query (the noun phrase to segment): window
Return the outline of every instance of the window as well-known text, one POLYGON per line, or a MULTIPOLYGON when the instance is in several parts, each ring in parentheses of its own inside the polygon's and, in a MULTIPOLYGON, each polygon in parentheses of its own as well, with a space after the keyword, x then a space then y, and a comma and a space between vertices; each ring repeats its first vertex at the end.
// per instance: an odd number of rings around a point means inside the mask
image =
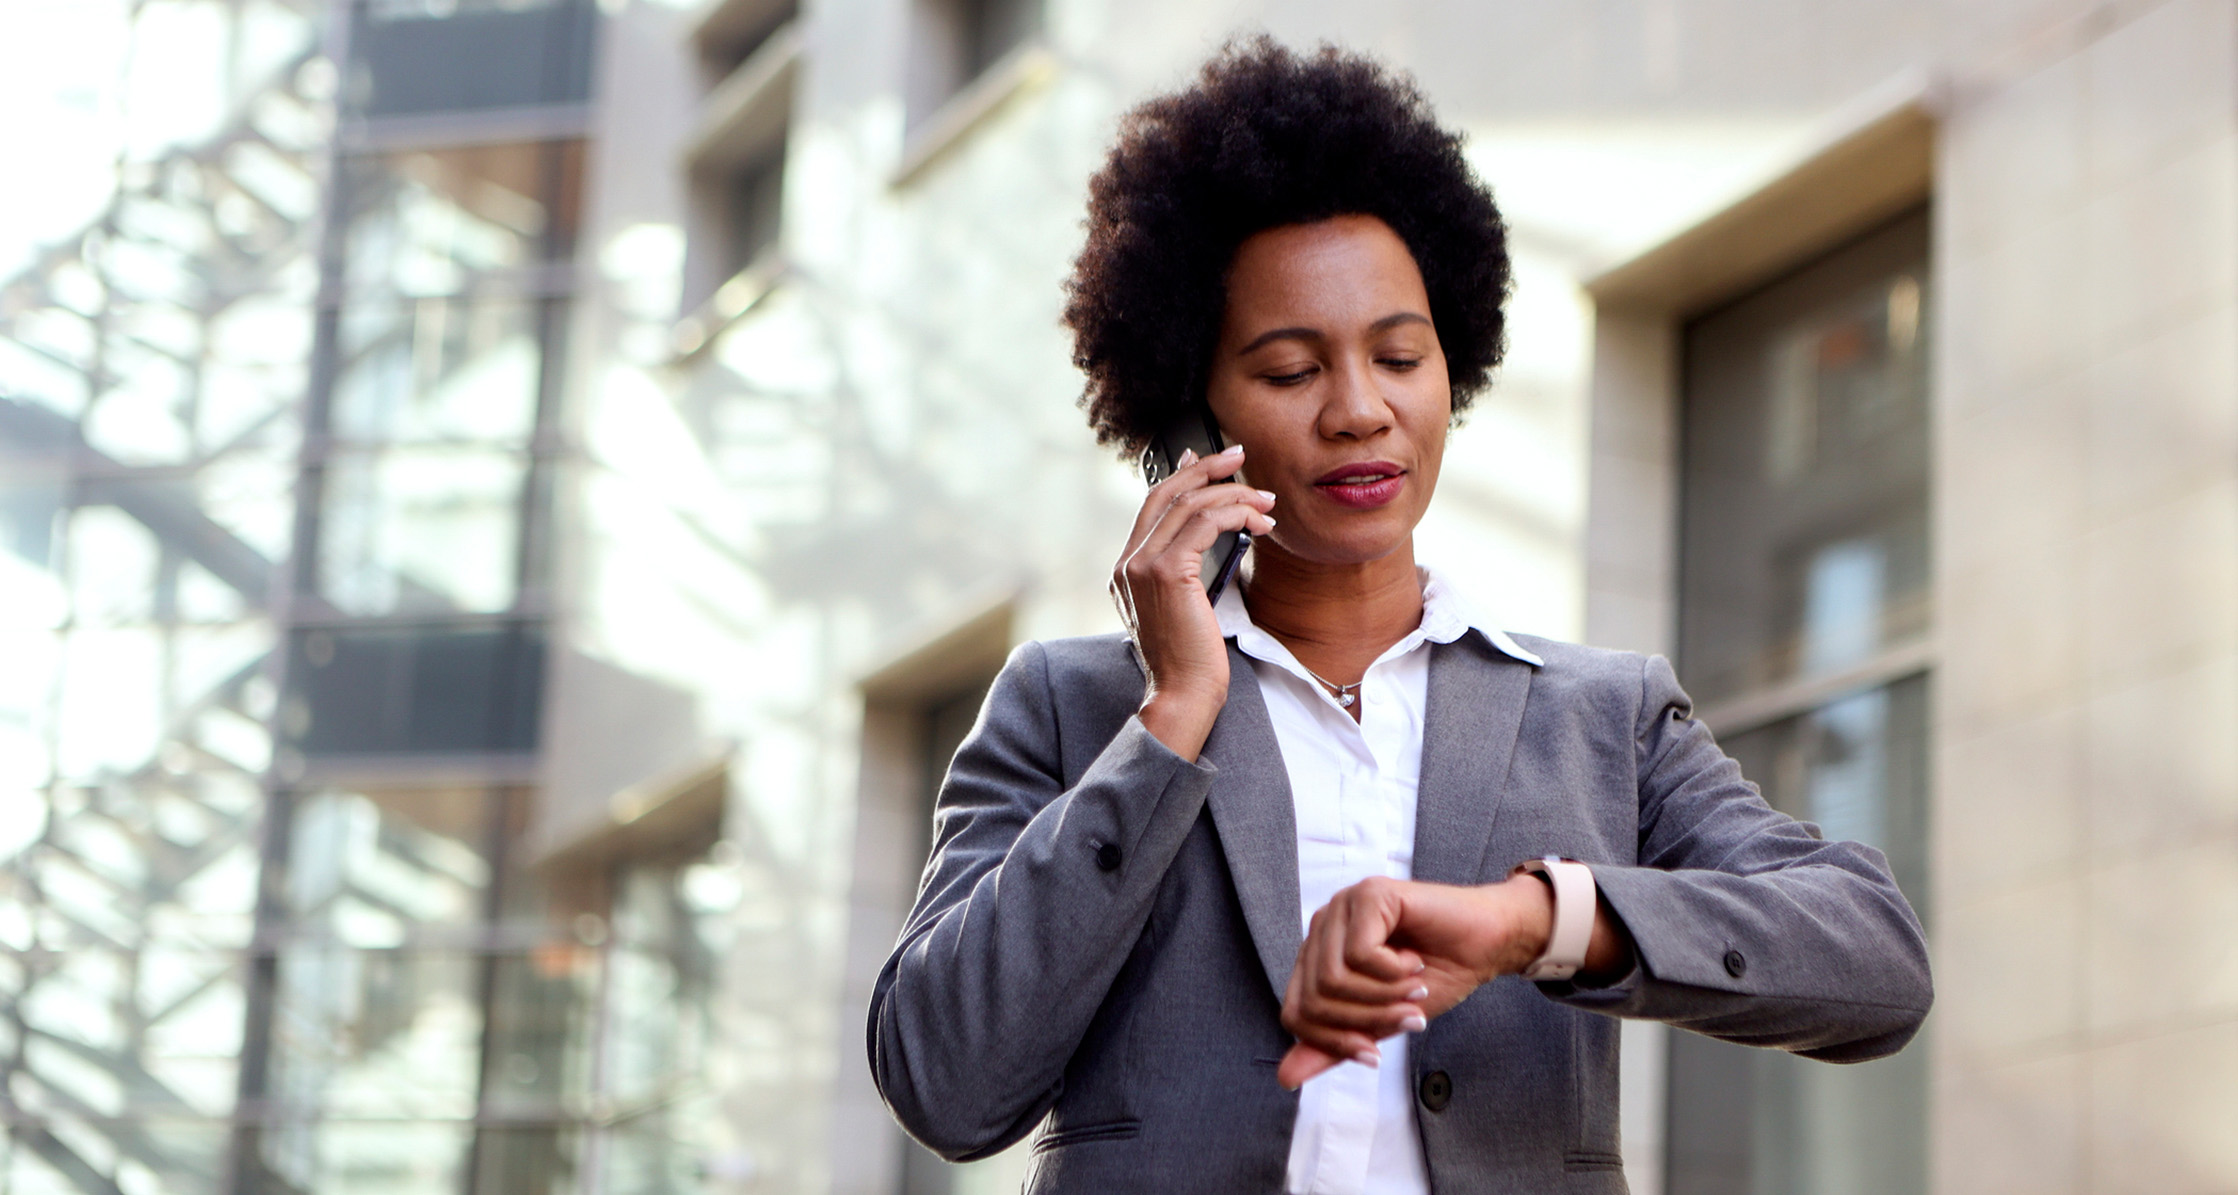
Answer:
MULTIPOLYGON (((973 726, 993 677, 982 675, 951 690, 925 699, 915 714, 922 748, 913 834, 915 867, 907 876, 907 891, 916 893, 932 842, 932 815, 941 782, 954 755, 973 726)), ((1016 1189, 1024 1175, 1010 1173, 1025 1150, 1017 1147, 996 1158, 961 1166, 948 1163, 911 1140, 905 1143, 898 1195, 972 1195, 983 1188, 993 1190, 1016 1189)))
MULTIPOLYGON (((1929 593, 1927 215, 1918 211, 1686 326, 1682 416, 1679 666, 1710 727, 1777 808, 1818 824, 1827 837, 1860 840, 1884 850, 1904 891, 1925 917, 1929 593)), ((1669 1058, 1667 1191, 1672 1195, 1805 1191, 1833 1195, 1925 1189, 1926 1052, 1916 1046, 1891 1059, 1844 1068, 1675 1033, 1669 1058)))
POLYGON ((589 98, 597 10, 594 0, 373 0, 357 8, 351 30, 351 65, 346 105, 353 117, 375 119, 580 104, 589 98))
POLYGON ((798 0, 724 0, 701 23, 694 36, 706 84, 712 88, 731 76, 799 14, 798 0))
MULTIPOLYGON (((701 309, 726 283, 766 259, 780 242, 789 129, 802 42, 797 4, 773 0, 731 0, 716 7, 696 30, 694 39, 708 87, 698 128, 686 153, 691 182, 689 244, 682 306, 687 314, 701 309)), ((736 317, 744 307, 736 302, 716 315, 716 323, 736 317)))
POLYGON ((733 275, 749 267, 763 253, 777 243, 781 227, 785 157, 785 144, 781 141, 748 163, 730 172, 719 184, 725 276, 733 275))
POLYGON ((1006 56, 1038 33, 1042 23, 1041 0, 917 0, 914 11, 906 95, 909 122, 913 129, 1006 56))

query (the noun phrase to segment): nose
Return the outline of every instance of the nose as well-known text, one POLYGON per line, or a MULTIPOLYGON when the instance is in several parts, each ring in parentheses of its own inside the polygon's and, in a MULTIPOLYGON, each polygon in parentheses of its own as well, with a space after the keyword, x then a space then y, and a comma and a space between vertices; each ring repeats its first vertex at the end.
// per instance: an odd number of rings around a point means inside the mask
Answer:
POLYGON ((1366 354, 1348 355, 1340 367, 1330 371, 1317 428, 1325 439, 1365 440, 1389 429, 1394 421, 1392 408, 1381 391, 1372 360, 1366 354))

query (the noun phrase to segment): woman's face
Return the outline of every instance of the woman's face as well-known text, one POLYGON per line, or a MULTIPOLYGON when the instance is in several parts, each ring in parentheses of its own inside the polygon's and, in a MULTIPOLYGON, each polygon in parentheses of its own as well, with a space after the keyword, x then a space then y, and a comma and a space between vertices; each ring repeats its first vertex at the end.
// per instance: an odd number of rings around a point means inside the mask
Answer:
POLYGON ((1224 317, 1210 374, 1208 401, 1226 439, 1245 446, 1247 481, 1277 494, 1273 542, 1286 553, 1316 563, 1353 564, 1381 558, 1406 543, 1434 492, 1452 408, 1449 379, 1420 272, 1404 242, 1382 220, 1367 216, 1343 216, 1262 231, 1241 244, 1230 268, 1224 317))

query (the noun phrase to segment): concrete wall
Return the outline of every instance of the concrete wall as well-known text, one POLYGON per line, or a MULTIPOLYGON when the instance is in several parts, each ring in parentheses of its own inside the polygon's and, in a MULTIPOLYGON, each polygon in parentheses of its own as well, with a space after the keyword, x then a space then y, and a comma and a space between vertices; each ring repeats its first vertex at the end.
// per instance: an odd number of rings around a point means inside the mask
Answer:
POLYGON ((1934 1030, 1938 1190, 2200 1191, 2238 1188, 2238 684, 2238 27, 2228 0, 2172 0, 2098 10, 1959 77, 1947 119, 1939 176, 1938 592, 1943 657, 1937 676, 1938 1013, 1934 1030))

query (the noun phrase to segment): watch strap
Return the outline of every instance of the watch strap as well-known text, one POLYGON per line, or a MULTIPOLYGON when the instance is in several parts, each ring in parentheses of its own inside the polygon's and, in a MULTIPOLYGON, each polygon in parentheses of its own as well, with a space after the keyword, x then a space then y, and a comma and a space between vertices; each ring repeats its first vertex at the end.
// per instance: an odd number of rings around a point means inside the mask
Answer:
POLYGON ((1553 926, 1545 951, 1521 972, 1523 978, 1534 981, 1568 981, 1584 964, 1597 909, 1597 887, 1587 864, 1550 855, 1524 861, 1516 867, 1515 874, 1531 873, 1543 879, 1552 888, 1554 909, 1553 926))

